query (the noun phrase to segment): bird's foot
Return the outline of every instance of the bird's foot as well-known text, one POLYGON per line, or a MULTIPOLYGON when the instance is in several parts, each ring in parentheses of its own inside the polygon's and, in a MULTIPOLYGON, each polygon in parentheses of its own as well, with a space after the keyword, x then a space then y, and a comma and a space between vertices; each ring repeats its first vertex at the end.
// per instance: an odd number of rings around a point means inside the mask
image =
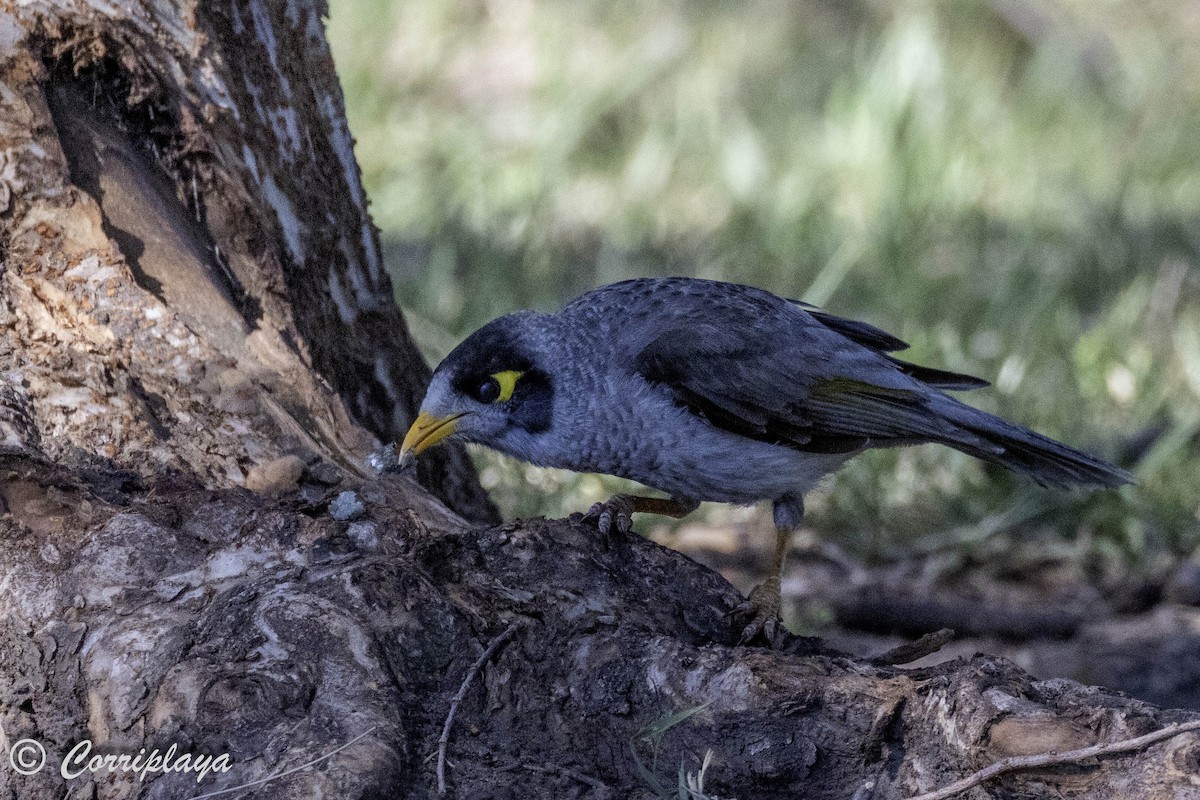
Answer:
POLYGON ((607 542, 613 538, 613 534, 626 535, 632 531, 632 515, 635 511, 635 498, 629 495, 617 494, 607 501, 594 504, 586 514, 572 514, 570 518, 572 522, 580 522, 585 524, 594 523, 603 539, 607 542))
POLYGON ((649 513, 667 516, 678 519, 694 511, 699 505, 699 500, 677 497, 665 498, 645 497, 627 494, 617 494, 605 502, 597 503, 585 514, 574 513, 570 517, 571 521, 577 523, 595 523, 606 545, 614 539, 616 535, 624 536, 632 532, 632 513, 649 513))
POLYGON ((750 621, 743 629, 738 642, 739 647, 747 645, 761 635, 772 649, 781 649, 786 642, 789 633, 784 627, 780 616, 781 602, 780 585, 778 579, 772 577, 752 590, 747 599, 726 613, 729 617, 750 617, 750 621))

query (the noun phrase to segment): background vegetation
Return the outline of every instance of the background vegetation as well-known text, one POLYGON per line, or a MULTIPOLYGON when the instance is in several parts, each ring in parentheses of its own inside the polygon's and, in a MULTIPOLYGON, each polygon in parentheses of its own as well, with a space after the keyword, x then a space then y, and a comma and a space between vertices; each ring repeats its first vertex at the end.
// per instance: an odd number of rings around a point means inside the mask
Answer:
MULTIPOLYGON (((686 274, 747 282, 870 321, 910 341, 912 360, 993 379, 970 402, 1130 466, 1140 483, 1115 493, 1054 494, 939 447, 871 453, 852 462, 810 501, 810 525, 866 559, 948 547, 962 554, 1029 541, 1078 556, 1085 568, 1121 574, 1187 555, 1200 543, 1200 8, 1182 0, 1122 3, 1079 0, 963 2, 600 2, 331 0, 329 28, 362 168, 401 303, 432 360, 489 318, 523 306, 551 309, 594 285, 639 275, 686 274)), ((508 515, 559 514, 583 508, 612 488, 610 482, 526 468, 481 453, 482 474, 508 515)), ((714 521, 759 524, 744 512, 708 509, 714 521)))

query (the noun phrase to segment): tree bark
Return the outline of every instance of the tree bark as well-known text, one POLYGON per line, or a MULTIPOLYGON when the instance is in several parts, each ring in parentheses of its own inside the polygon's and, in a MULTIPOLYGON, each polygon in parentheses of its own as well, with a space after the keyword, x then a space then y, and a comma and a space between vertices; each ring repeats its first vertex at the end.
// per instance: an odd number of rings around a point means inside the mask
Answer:
MULTIPOLYGON (((80 452, 147 475, 168 467, 203 475, 210 484, 262 486, 318 462, 345 475, 359 474, 375 440, 396 441, 414 416, 430 372, 410 340, 380 261, 377 233, 371 226, 321 20, 322 7, 313 2, 257 3, 144 2, 113 7, 102 1, 25 3, 1 17, 3 184, 8 349, 3 363, 13 391, 28 398, 51 457, 80 452)), ((495 522, 495 511, 479 488, 463 449, 451 448, 422 467, 422 483, 471 519, 495 522)))
MULTIPOLYGON (((5 335, 0 345, 0 586, 0 738, 15 768, 0 763, 0 797, 184 798, 258 782, 233 797, 427 797, 436 792, 439 742, 444 742, 448 794, 460 798, 679 797, 678 782, 702 773, 708 797, 904 798, 951 782, 999 758, 1132 737, 1196 717, 1066 681, 1036 681, 1007 662, 986 655, 916 671, 859 662, 794 638, 787 653, 734 646, 737 628, 725 613, 741 599, 720 576, 675 553, 635 537, 606 544, 585 526, 558 520, 486 527, 495 516, 458 449, 419 477, 371 476, 362 465, 377 441, 393 441, 412 417, 429 372, 411 345, 378 258, 316 2, 146 2, 116 7, 100 0, 37 1, 0 4, 0 315, 5 335), (168 749, 229 757, 229 772, 88 772, 64 779, 59 766, 84 741, 111 756, 168 749), (45 747, 47 766, 32 774, 15 750, 22 739, 45 747)), ((973 797, 1181 798, 1200 794, 1200 737, 1190 732, 1102 761, 1011 774, 968 793, 973 797)))

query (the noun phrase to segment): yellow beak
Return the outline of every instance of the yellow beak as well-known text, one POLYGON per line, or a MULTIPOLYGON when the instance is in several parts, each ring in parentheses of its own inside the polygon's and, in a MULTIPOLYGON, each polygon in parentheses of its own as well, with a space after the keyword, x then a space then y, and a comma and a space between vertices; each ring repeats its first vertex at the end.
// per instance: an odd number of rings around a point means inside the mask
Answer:
POLYGON ((456 431, 458 420, 465 414, 459 413, 444 417, 437 417, 422 411, 409 429, 403 441, 399 457, 401 465, 452 435, 456 431))

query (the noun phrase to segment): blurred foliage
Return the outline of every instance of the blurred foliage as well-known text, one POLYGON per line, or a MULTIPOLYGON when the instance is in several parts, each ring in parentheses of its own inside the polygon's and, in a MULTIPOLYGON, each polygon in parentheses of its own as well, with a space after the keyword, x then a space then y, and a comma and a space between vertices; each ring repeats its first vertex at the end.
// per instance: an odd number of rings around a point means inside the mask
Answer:
MULTIPOLYGON (((329 28, 359 157, 398 293, 418 338, 434 360, 485 320, 520 307, 552 308, 594 285, 639 275, 688 274, 750 283, 876 323, 910 342, 913 361, 989 377, 996 385, 971 395, 970 402, 1135 468, 1140 484, 1116 493, 1051 493, 941 447, 870 453, 853 461, 810 501, 810 522, 863 555, 888 558, 999 515, 1030 535, 1087 542, 1087 554, 1107 563, 1134 565, 1162 552, 1190 553, 1200 541, 1200 124, 1200 7, 1192 2, 819 2, 597 2, 331 0, 329 28)), ((507 514, 576 511, 611 491, 612 481, 518 467, 481 454, 483 476, 507 514)))

